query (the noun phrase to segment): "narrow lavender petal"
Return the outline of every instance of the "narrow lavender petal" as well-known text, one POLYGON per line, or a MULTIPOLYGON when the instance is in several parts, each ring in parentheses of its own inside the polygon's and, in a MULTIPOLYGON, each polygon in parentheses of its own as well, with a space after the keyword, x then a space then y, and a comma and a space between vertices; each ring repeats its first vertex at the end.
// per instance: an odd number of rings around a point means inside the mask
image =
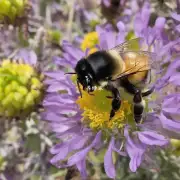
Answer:
POLYGON ((93 147, 101 141, 101 131, 97 133, 92 143, 84 149, 78 152, 69 158, 68 163, 69 166, 73 165, 84 159, 85 159, 85 158, 87 154, 92 148, 93 147))
POLYGON ((164 115, 162 114, 164 113, 161 113, 160 118, 163 128, 173 131, 177 132, 178 134, 180 131, 180 122, 174 121, 170 119, 169 119, 164 115))
POLYGON ((116 37, 114 33, 115 32, 109 32, 105 34, 106 36, 106 40, 108 48, 109 49, 113 48, 114 46, 115 48, 116 42, 116 37))
MULTIPOLYGON (((72 128, 72 126, 62 124, 61 123, 60 128, 56 126, 53 124, 51 124, 52 130, 57 133, 63 133, 72 128)), ((57 124, 56 123, 56 125, 57 125, 57 124)))
POLYGON ((169 114, 172 118, 173 115, 180 115, 180 94, 178 93, 174 93, 176 94, 172 94, 164 98, 164 100, 162 106, 162 111, 169 114))
POLYGON ((111 6, 110 5, 110 0, 102 0, 103 4, 107 7, 111 6))
POLYGON ((71 166, 83 160, 83 158, 84 160, 86 156, 89 151, 91 150, 92 146, 91 144, 90 146, 89 146, 82 150, 76 153, 70 157, 68 161, 68 165, 71 166))
POLYGON ((155 132, 145 131, 143 132, 138 132, 138 136, 141 142, 148 145, 155 145, 162 146, 167 144, 168 142, 168 140, 163 136, 155 132))
POLYGON ((49 102, 53 101, 58 102, 63 102, 73 104, 76 100, 76 98, 68 94, 59 94, 53 93, 55 94, 51 93, 51 95, 47 95, 46 97, 46 101, 51 101, 49 102))
POLYGON ((46 79, 42 82, 46 85, 50 85, 58 82, 54 79, 46 79))
POLYGON ((47 121, 58 122, 65 121, 69 118, 61 116, 60 115, 55 113, 56 112, 46 112, 48 111, 41 113, 42 120, 43 119, 47 121))
POLYGON ((150 6, 149 2, 145 2, 142 9, 141 15, 142 21, 145 23, 142 25, 147 26, 149 21, 150 15, 150 6))
POLYGON ((78 126, 73 126, 73 127, 63 132, 57 134, 57 137, 60 138, 64 137, 65 136, 74 135, 72 134, 76 135, 81 134, 82 128, 80 125, 76 125, 78 126))
POLYGON ((110 142, 109 145, 108 150, 107 150, 105 155, 104 158, 104 165, 105 171, 107 175, 109 178, 113 178, 114 179, 116 175, 115 168, 114 163, 113 165, 112 153, 112 149, 114 142, 114 137, 112 137, 110 142))
POLYGON ((177 39, 177 40, 169 42, 169 43, 164 46, 161 50, 160 52, 159 50, 158 56, 161 57, 162 57, 167 54, 168 51, 175 45, 179 43, 180 43, 180 38, 177 39))
POLYGON ((79 60, 81 59, 77 59, 67 52, 65 52, 64 54, 63 52, 63 57, 70 65, 71 63, 72 68, 76 65, 78 60, 79 60))
POLYGON ((147 146, 143 146, 134 142, 133 141, 130 137, 129 135, 128 128, 129 127, 125 127, 124 131, 124 135, 126 138, 126 142, 125 147, 128 154, 131 159, 130 162, 130 168, 132 172, 135 172, 140 165, 142 160, 142 157, 145 151, 146 147, 147 146))
POLYGON ((20 51, 15 55, 15 59, 22 59, 26 62, 25 63, 29 64, 34 65, 37 63, 37 56, 35 52, 33 50, 27 49, 23 48, 25 49, 18 50, 20 51))
POLYGON ((100 37, 100 34, 104 33, 104 28, 99 25, 96 26, 96 31, 100 37))
POLYGON ((69 92, 70 91, 70 87, 68 83, 63 81, 58 81, 60 82, 56 82, 52 84, 48 87, 46 91, 50 93, 53 93, 58 91, 67 90, 69 92))
POLYGON ((68 86, 68 85, 63 82, 57 82, 51 85, 47 88, 47 92, 55 92, 63 90, 69 87, 68 86))
POLYGON ((164 28, 166 19, 163 17, 158 17, 156 20, 155 24, 155 28, 156 28, 160 31, 164 28))
POLYGON ((58 102, 54 102, 44 101, 43 104, 45 106, 58 106, 60 109, 62 107, 63 109, 63 106, 66 106, 66 108, 77 110, 78 110, 78 105, 74 103, 75 104, 69 104, 68 102, 68 104, 64 102, 65 103, 58 102))
POLYGON ((81 174, 81 178, 82 180, 86 180, 87 178, 86 165, 86 160, 84 159, 76 163, 76 166, 80 173, 81 174))
POLYGON ((106 40, 106 36, 104 32, 100 34, 99 35, 99 44, 102 50, 103 49, 105 49, 103 50, 108 49, 108 45, 106 40))
POLYGON ((51 154, 58 154, 63 151, 67 146, 68 150, 67 154, 73 151, 73 150, 77 150, 82 148, 87 141, 88 139, 87 137, 83 137, 78 135, 74 136, 73 137, 73 138, 62 143, 60 143, 56 145, 50 149, 51 154), (78 143, 75 143, 76 142, 78 143))
POLYGON ((180 31, 180 25, 178 25, 177 27, 176 25, 176 29, 179 33, 180 31))
POLYGON ((180 84, 180 72, 178 73, 174 73, 173 76, 170 77, 169 82, 175 85, 179 86, 180 84))
POLYGON ((63 49, 68 53, 74 58, 77 60, 80 60, 84 55, 84 53, 79 49, 74 47, 69 43, 67 41, 63 41, 63 49))
POLYGON ((112 147, 113 151, 117 152, 119 155, 123 156, 127 156, 127 153, 125 151, 121 151, 120 148, 120 146, 121 142, 119 141, 118 140, 116 144, 115 141, 113 144, 112 142, 112 147), (118 148, 117 146, 118 144, 118 148))
POLYGON ((171 17, 176 20, 179 21, 180 21, 180 15, 175 12, 173 12, 172 14, 171 12, 171 17))
POLYGON ((71 145, 71 147, 73 150, 77 150, 83 148, 83 147, 90 137, 86 136, 85 137, 81 136, 79 136, 79 137, 75 139, 75 140, 71 145))
POLYGON ((179 67, 180 69, 180 58, 178 58, 174 59, 174 60, 169 66, 165 75, 164 76, 165 80, 166 79, 173 75, 173 73, 175 73, 178 69, 179 67))
POLYGON ((68 146, 63 146, 65 147, 61 147, 61 151, 50 160, 51 163, 53 164, 58 162, 59 161, 64 159, 67 155, 69 151, 68 150, 68 146))
POLYGON ((124 23, 121 21, 120 20, 117 24, 118 30, 119 30, 116 40, 116 45, 117 45, 125 41, 125 38, 126 32, 124 23))
POLYGON ((69 63, 65 58, 61 58, 56 56, 53 57, 53 62, 57 65, 64 66, 65 67, 69 66, 73 68, 73 67, 72 63, 69 63))
POLYGON ((65 78, 65 73, 62 71, 55 71, 53 72, 44 72, 45 75, 51 78, 53 78, 57 80, 58 81, 66 79, 65 78))
POLYGON ((144 2, 143 9, 142 7, 141 12, 137 13, 137 14, 134 21, 134 30, 136 35, 140 37, 142 36, 142 34, 143 30, 147 31, 146 28, 147 30, 148 21, 149 23, 150 13, 150 5, 147 1, 145 4, 144 2))

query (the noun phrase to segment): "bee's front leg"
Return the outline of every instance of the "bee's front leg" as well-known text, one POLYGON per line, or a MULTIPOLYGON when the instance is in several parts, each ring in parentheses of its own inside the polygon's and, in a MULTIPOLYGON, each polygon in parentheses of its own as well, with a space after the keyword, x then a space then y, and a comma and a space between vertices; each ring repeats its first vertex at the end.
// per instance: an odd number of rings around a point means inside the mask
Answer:
POLYGON ((140 123, 141 123, 144 109, 145 104, 143 98, 142 100, 142 95, 140 90, 138 90, 135 94, 133 99, 134 105, 134 119, 137 124, 140 123))
POLYGON ((121 104, 120 94, 119 91, 115 86, 114 88, 113 84, 108 84, 105 88, 109 91, 111 91, 113 96, 112 99, 112 108, 110 114, 110 120, 115 116, 116 110, 117 112, 120 108, 121 104))

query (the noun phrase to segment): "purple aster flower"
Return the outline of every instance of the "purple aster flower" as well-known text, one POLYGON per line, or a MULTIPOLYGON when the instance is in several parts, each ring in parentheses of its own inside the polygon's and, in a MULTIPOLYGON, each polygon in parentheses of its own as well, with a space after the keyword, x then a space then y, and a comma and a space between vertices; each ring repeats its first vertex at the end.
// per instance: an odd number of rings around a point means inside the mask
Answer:
MULTIPOLYGON (((180 41, 167 41, 163 34, 165 23, 165 19, 160 17, 156 21, 154 27, 150 28, 147 23, 142 14, 138 14, 135 21, 138 21, 140 28, 134 28, 134 30, 139 36, 144 38, 146 43, 144 47, 150 49, 157 54, 157 61, 159 65, 156 77, 158 79, 154 81, 155 92, 150 96, 146 100, 147 109, 142 124, 136 124, 132 122, 133 116, 131 105, 128 101, 123 100, 121 109, 117 113, 111 121, 107 121, 109 116, 109 109, 111 102, 104 97, 109 94, 104 90, 100 89, 94 92, 94 97, 84 91, 81 99, 77 90, 75 76, 64 75, 64 72, 73 72, 78 60, 87 55, 88 51, 83 52, 66 41, 63 42, 64 53, 62 58, 58 57, 54 57, 55 63, 61 67, 59 71, 46 72, 47 79, 44 81, 48 86, 47 91, 47 95, 43 103, 45 110, 42 114, 43 119, 47 120, 58 138, 62 141, 52 148, 51 152, 54 156, 50 162, 60 168, 76 165, 84 180, 87 176, 86 167, 86 159, 90 151, 102 153, 102 149, 106 148, 106 152, 104 156, 104 165, 105 171, 108 177, 112 178, 116 178, 116 168, 112 156, 113 151, 119 155, 131 157, 129 166, 131 171, 135 172, 142 162, 147 161, 146 156, 151 150, 167 147, 169 140, 175 134, 178 139, 178 134, 180 126, 179 118, 180 114, 179 108, 180 104, 179 95, 176 91, 178 85, 179 65, 179 57, 172 53, 171 48, 180 41), (169 66, 164 67, 164 62, 169 62, 169 66)), ((128 34, 126 27, 123 22, 118 22, 119 33, 115 33, 111 28, 104 28, 98 27, 97 30, 99 37, 98 47, 101 49, 108 49, 123 42, 128 34)), ((148 9, 143 10, 143 12, 148 18, 148 9)))

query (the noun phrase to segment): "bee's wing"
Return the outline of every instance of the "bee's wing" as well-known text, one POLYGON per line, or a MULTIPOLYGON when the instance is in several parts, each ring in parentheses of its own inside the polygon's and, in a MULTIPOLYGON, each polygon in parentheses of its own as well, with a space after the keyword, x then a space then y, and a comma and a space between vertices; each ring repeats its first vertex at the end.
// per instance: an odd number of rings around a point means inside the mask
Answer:
POLYGON ((128 53, 132 53, 138 57, 142 57, 140 58, 135 58, 137 59, 133 66, 130 67, 132 68, 126 68, 126 70, 120 74, 116 76, 116 78, 112 80, 116 80, 121 78, 127 76, 138 73, 139 72, 150 70, 155 70, 157 73, 160 69, 159 64, 156 57, 156 54, 151 52, 145 51, 120 51, 119 54, 122 58, 122 60, 124 56, 125 57, 128 53), (147 62, 145 64, 140 62, 139 59, 143 59, 143 55, 145 59, 146 57, 147 62))
POLYGON ((108 50, 109 51, 114 50, 119 53, 121 52, 128 51, 137 51, 141 49, 141 44, 143 43, 144 39, 142 38, 135 38, 137 39, 133 39, 128 41, 123 42, 123 43, 116 46, 108 50))

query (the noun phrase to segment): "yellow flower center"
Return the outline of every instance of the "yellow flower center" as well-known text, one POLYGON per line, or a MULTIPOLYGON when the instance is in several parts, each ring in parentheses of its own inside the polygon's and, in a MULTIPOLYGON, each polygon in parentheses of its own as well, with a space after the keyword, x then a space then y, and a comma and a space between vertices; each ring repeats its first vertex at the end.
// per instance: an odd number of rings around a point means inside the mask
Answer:
POLYGON ((89 32, 91 33, 87 33, 84 38, 81 44, 81 48, 84 52, 88 47, 90 49, 89 54, 96 52, 98 49, 94 46, 98 44, 99 44, 98 33, 96 32, 89 32))
POLYGON ((126 118, 131 112, 131 105, 127 102, 129 101, 122 101, 121 107, 119 111, 117 111, 114 117, 110 120, 109 121, 109 117, 111 109, 111 105, 112 99, 106 97, 111 95, 111 93, 105 90, 100 89, 93 92, 93 95, 89 95, 86 91, 82 91, 82 97, 83 98, 79 97, 76 102, 83 111, 83 117, 82 122, 86 124, 87 126, 96 131, 99 130, 107 129, 111 130, 115 128, 120 129, 124 126, 126 122, 126 118))

